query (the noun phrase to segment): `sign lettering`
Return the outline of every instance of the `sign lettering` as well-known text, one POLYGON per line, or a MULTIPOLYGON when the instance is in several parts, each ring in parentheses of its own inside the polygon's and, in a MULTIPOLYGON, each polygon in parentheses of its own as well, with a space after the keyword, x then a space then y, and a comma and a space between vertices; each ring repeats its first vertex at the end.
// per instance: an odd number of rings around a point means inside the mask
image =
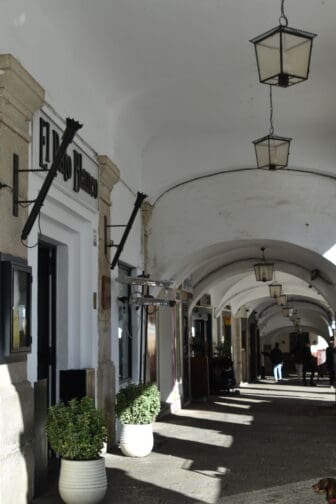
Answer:
MULTIPOLYGON (((88 171, 83 168, 83 155, 75 149, 73 149, 72 156, 66 154, 63 159, 58 170, 65 182, 73 178, 73 183, 72 187, 74 192, 78 192, 82 190, 89 194, 92 198, 97 199, 98 195, 98 182, 96 178, 91 175, 88 171)), ((50 150, 52 154, 52 160, 54 160, 60 143, 60 137, 58 132, 50 127, 50 123, 43 118, 40 118, 39 145, 39 165, 42 170, 47 170, 50 162, 50 150)))

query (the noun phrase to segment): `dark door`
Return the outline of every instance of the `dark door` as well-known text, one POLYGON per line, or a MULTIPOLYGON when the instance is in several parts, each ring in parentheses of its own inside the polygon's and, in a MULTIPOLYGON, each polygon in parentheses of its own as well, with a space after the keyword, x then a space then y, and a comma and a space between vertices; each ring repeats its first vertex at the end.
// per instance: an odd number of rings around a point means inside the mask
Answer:
POLYGON ((48 406, 55 404, 56 398, 56 248, 48 244, 40 242, 38 248, 38 326, 37 330, 38 344, 37 381, 34 388, 35 392, 35 412, 34 433, 35 437, 34 448, 36 464, 35 465, 35 498, 43 494, 47 487, 48 477, 48 467, 51 462, 55 463, 56 459, 51 460, 53 456, 51 450, 48 450, 48 445, 45 428, 47 417, 48 406))
POLYGON ((182 333, 183 343, 183 397, 184 403, 190 402, 190 382, 189 378, 190 374, 189 363, 189 338, 188 315, 188 305, 185 303, 183 303, 182 308, 182 329, 183 335, 182 333))
POLYGON ((55 404, 56 398, 56 246, 40 242, 38 250, 38 380, 47 379, 47 405, 55 404))

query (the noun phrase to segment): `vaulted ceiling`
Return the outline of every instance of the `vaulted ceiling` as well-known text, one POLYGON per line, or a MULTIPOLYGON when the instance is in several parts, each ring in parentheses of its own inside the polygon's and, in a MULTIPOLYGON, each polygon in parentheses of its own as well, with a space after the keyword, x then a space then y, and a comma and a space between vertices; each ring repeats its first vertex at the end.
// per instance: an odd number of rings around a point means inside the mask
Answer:
MULTIPOLYGON (((193 277, 196 291, 202 281, 208 283, 218 307, 230 301, 236 309, 245 304, 259 312, 267 308, 267 292, 254 282, 251 267, 261 245, 268 240, 289 243, 287 256, 284 247, 272 250, 272 256, 279 261, 304 265, 306 272, 315 269, 327 271, 328 283, 313 295, 309 279, 283 267, 283 278, 292 294, 321 305, 321 322, 325 306, 335 311, 336 305, 331 294, 335 272, 322 256, 336 241, 333 222, 335 213, 336 103, 334 96, 336 72, 335 0, 286 0, 285 7, 290 26, 318 33, 313 45, 310 76, 307 82, 285 89, 276 88, 273 92, 275 133, 293 138, 288 169, 280 174, 257 174, 252 140, 267 134, 269 127, 269 88, 259 83, 254 52, 250 39, 277 25, 280 13, 280 0, 30 0, 1 0, 0 44, 3 52, 13 52, 46 89, 48 101, 63 115, 71 115, 84 122, 83 135, 98 152, 108 154, 119 166, 123 179, 135 190, 144 190, 160 218, 152 228, 158 232, 165 230, 174 241, 174 223, 182 219, 184 223, 177 240, 186 235, 193 255, 200 260, 187 268, 187 254, 178 265, 179 254, 169 242, 164 248, 167 257, 160 257, 160 236, 152 258, 153 270, 183 280, 183 274, 193 277), (218 254, 214 242, 207 239, 199 243, 191 239, 197 232, 207 237, 208 227, 206 220, 192 221, 193 207, 188 214, 182 202, 176 216, 160 210, 165 194, 180 183, 203 175, 230 172, 227 178, 213 180, 213 186, 223 193, 222 208, 216 208, 216 216, 222 216, 222 224, 216 223, 218 254), (217 270, 224 271, 232 261, 228 249, 244 262, 235 274, 214 276, 217 270), (178 260, 175 269, 166 266, 170 252, 178 260), (280 211, 281 220, 269 211, 271 206, 280 211), (245 238, 247 245, 243 254, 239 242, 245 238), (206 245, 213 253, 213 259, 207 255, 206 245), (299 258, 295 246, 303 247, 299 258), (264 225, 259 228, 254 225, 263 221, 264 225), (229 241, 222 246, 223 236, 229 241)), ((196 205, 209 209, 209 185, 193 186, 192 197, 196 205)), ((313 315, 306 325, 321 330, 313 315)), ((174 197, 168 206, 174 207, 174 197)), ((274 330, 279 326, 274 318, 274 330)))

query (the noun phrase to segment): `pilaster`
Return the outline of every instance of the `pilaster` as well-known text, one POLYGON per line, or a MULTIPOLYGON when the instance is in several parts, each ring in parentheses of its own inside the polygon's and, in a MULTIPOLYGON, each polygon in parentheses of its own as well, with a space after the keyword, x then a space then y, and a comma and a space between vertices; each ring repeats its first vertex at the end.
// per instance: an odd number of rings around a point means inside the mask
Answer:
POLYGON ((153 207, 148 201, 144 201, 141 207, 142 218, 143 228, 143 242, 144 264, 144 271, 148 272, 149 261, 148 252, 148 243, 149 237, 151 233, 151 229, 150 225, 153 211, 153 207))
POLYGON ((115 369, 111 357, 111 308, 110 295, 111 291, 110 280, 110 273, 111 253, 109 247, 105 255, 105 220, 110 224, 111 200, 111 192, 114 186, 120 180, 120 172, 116 165, 105 155, 99 155, 97 158, 99 165, 99 249, 98 253, 99 257, 98 280, 99 289, 98 294, 98 359, 97 382, 97 394, 99 407, 103 409, 108 420, 109 440, 109 448, 114 444, 115 420, 114 412, 115 396, 115 369))
MULTIPOLYGON (((17 154, 19 158, 20 169, 28 168, 29 162, 30 123, 35 112, 42 106, 44 99, 44 90, 11 54, 0 55, 0 182, 9 186, 1 190, 0 207, 1 219, 0 252, 8 253, 26 258, 26 248, 21 244, 20 235, 27 216, 27 209, 20 207, 19 217, 12 217, 12 195, 11 188, 13 184, 13 153, 17 154)), ((27 199, 27 191, 28 173, 20 173, 20 192, 19 197, 22 201, 27 199)))
MULTIPOLYGON (((21 232, 27 216, 27 209, 20 207, 19 216, 14 218, 12 211, 13 153, 19 156, 19 168, 24 169, 29 168, 30 123, 35 112, 42 106, 44 99, 44 90, 11 54, 2 54, 0 58, 0 183, 8 185, 0 191, 0 211, 1 219, 0 252, 6 253, 26 259, 26 249, 21 243, 21 232)), ((34 396, 32 388, 26 377, 26 361, 0 365, 0 438, 1 442, 0 457, 0 501, 9 504, 25 504, 30 501, 33 494, 34 464, 33 443, 34 408, 34 396)), ((20 173, 20 200, 27 200, 28 173, 20 173)))

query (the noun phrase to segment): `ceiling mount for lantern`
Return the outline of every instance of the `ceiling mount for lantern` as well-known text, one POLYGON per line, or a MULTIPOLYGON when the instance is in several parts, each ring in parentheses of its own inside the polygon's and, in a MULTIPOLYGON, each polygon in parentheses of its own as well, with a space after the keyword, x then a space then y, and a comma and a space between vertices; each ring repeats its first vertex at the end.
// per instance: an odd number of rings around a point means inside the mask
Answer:
POLYGON ((265 255, 264 256, 265 247, 261 247, 262 255, 262 262, 254 265, 254 269, 255 273, 256 281, 260 281, 264 282, 271 281, 273 280, 274 266, 274 265, 275 264, 266 262, 265 255))
POLYGON ((272 87, 270 85, 270 127, 269 134, 265 136, 253 141, 255 148, 257 163, 258 168, 274 170, 285 168, 288 164, 289 151, 290 143, 292 139, 288 137, 282 137, 274 134, 273 117, 273 110, 272 87))
POLYGON ((273 283, 269 285, 270 297, 277 299, 278 298, 281 296, 282 289, 282 285, 278 283, 274 282, 273 283))
POLYGON ((256 37, 251 40, 255 47, 256 56, 260 82, 281 87, 286 87, 294 85, 308 79, 313 39, 316 34, 289 27, 287 18, 284 12, 284 0, 281 0, 281 14, 278 26, 256 37))

